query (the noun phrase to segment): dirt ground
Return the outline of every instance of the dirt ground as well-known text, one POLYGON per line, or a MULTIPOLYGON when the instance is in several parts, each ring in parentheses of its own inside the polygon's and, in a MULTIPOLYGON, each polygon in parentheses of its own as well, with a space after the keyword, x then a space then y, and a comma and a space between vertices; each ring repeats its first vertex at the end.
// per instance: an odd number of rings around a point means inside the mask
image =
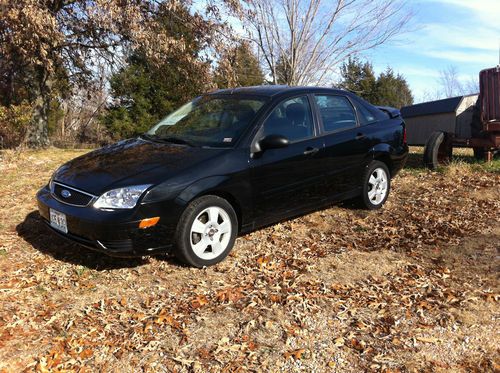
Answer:
POLYGON ((489 166, 474 163, 468 152, 461 152, 459 160, 433 173, 420 167, 420 149, 414 149, 407 168, 393 180, 393 191, 384 209, 368 212, 348 202, 263 229, 239 238, 231 255, 223 263, 203 270, 184 267, 168 256, 124 260, 114 259, 87 250, 59 238, 44 227, 36 210, 34 195, 59 165, 85 151, 51 149, 42 151, 0 152, 0 372, 37 371, 115 371, 119 372, 186 371, 222 371, 441 372, 500 371, 499 275, 500 263, 500 160, 489 166))

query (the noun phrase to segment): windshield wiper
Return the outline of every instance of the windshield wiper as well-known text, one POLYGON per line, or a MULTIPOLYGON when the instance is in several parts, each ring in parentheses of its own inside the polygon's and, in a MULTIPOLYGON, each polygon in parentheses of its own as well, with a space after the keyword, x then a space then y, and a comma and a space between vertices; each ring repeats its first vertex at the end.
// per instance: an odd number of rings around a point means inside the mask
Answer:
POLYGON ((148 134, 149 133, 144 133, 140 135, 140 137, 148 140, 154 141, 158 141, 159 139, 160 138, 156 135, 148 134))
POLYGON ((171 136, 163 137, 153 134, 144 133, 144 134, 139 135, 143 138, 151 141, 162 142, 166 142, 178 144, 187 145, 192 147, 196 146, 191 142, 182 138, 171 136))
POLYGON ((189 146, 194 147, 195 145, 191 142, 182 138, 170 136, 166 137, 157 137, 157 139, 163 141, 178 144, 188 145, 189 146))

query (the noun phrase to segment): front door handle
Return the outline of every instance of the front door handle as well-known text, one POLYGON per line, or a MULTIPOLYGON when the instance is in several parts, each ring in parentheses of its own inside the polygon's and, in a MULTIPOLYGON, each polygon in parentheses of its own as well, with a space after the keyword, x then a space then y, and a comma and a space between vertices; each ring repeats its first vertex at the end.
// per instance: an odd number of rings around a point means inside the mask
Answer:
POLYGON ((358 133, 355 138, 357 140, 361 140, 366 138, 366 136, 362 133, 358 133))
POLYGON ((318 148, 309 147, 307 148, 306 149, 303 154, 306 155, 313 155, 320 151, 319 150, 318 148))

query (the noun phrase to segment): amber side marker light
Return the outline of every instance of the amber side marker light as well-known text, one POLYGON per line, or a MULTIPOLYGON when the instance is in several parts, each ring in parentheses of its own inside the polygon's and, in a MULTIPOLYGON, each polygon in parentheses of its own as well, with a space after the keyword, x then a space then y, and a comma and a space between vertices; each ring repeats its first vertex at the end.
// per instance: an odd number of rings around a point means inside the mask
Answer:
POLYGON ((154 217, 152 218, 144 219, 140 221, 139 226, 139 228, 143 229, 151 227, 156 225, 160 219, 160 217, 154 217))

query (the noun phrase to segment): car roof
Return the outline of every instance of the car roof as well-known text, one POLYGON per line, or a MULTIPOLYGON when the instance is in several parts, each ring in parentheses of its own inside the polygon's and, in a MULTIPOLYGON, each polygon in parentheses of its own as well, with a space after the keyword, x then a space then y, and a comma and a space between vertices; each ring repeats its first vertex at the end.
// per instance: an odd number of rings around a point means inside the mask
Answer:
POLYGON ((269 97, 273 97, 279 95, 291 93, 338 93, 347 93, 345 91, 338 89, 322 87, 302 86, 274 85, 263 85, 259 86, 240 87, 229 89, 225 89, 214 91, 209 94, 214 95, 256 95, 269 97))

